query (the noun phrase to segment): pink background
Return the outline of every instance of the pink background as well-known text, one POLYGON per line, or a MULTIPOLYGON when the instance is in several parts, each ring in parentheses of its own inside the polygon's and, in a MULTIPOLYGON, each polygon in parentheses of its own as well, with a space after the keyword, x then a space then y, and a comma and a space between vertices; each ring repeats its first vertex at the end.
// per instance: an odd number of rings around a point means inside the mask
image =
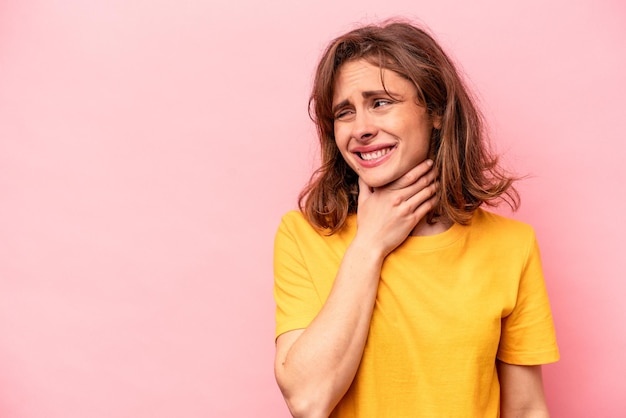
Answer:
POLYGON ((281 215, 295 206, 295 198, 315 162, 314 131, 306 113, 312 70, 322 48, 331 38, 359 23, 399 14, 425 21, 465 70, 479 95, 493 132, 495 146, 505 154, 508 166, 530 177, 520 185, 524 206, 513 216, 534 225, 540 240, 563 360, 544 369, 548 400, 554 417, 626 417, 626 258, 624 254, 626 91, 626 8, 621 0, 434 1, 394 0, 301 1, 47 0, 0 0, 0 417, 288 417, 273 376, 272 242, 281 215))

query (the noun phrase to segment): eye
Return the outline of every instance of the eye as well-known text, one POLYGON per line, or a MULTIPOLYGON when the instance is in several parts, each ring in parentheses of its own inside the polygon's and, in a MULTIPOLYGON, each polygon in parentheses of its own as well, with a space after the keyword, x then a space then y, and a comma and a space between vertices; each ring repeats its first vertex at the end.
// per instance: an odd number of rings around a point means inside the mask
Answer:
POLYGON ((354 113, 353 110, 349 109, 342 109, 337 112, 334 117, 335 120, 340 120, 348 118, 348 117, 354 113))
POLYGON ((393 103, 392 100, 384 98, 385 99, 375 99, 373 102, 373 107, 376 108, 389 105, 393 103))

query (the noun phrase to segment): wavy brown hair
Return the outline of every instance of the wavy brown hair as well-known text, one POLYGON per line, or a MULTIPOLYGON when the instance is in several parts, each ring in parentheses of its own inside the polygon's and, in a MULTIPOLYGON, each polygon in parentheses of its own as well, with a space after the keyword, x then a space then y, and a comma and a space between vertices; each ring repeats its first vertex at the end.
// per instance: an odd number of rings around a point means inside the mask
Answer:
POLYGON ((342 228, 348 215, 356 213, 358 202, 358 176, 345 162, 335 143, 332 101, 336 76, 343 63, 363 59, 381 68, 393 71, 412 82, 417 90, 417 100, 430 114, 441 119, 440 129, 433 129, 430 146, 430 154, 440 175, 437 207, 427 216, 430 223, 436 217, 443 217, 461 224, 468 224, 474 211, 484 203, 493 206, 503 199, 515 210, 519 205, 519 196, 512 183, 517 179, 500 168, 497 157, 489 150, 482 116, 453 63, 431 35, 412 24, 395 20, 359 28, 333 40, 325 51, 318 65, 309 104, 309 112, 316 125, 321 146, 322 163, 299 196, 299 207, 311 224, 332 234, 342 228))

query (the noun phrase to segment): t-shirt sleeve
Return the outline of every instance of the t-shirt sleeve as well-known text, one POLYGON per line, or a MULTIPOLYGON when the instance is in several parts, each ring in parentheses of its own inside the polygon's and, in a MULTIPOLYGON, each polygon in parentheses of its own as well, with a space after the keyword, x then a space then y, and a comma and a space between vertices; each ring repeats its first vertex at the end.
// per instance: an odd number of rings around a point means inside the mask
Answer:
POLYGON ((321 308, 321 302, 302 254, 296 238, 295 227, 288 214, 283 219, 276 234, 274 246, 274 296, 276 304, 276 338, 283 333, 292 330, 306 328, 315 317, 321 308))
POLYGON ((539 249, 534 233, 531 238, 527 259, 521 273, 515 306, 510 314, 502 319, 502 332, 497 357, 505 363, 520 365, 538 365, 558 361, 559 356, 552 316, 542 270, 539 249))

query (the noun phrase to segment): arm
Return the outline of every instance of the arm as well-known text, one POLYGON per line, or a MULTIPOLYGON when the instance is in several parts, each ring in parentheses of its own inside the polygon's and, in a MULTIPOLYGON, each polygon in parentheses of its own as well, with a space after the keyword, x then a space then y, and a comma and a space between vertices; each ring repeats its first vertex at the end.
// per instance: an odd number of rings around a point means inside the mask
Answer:
POLYGON ((306 329, 287 332, 279 336, 276 343, 275 373, 278 384, 293 416, 300 417, 327 417, 348 389, 358 369, 369 330, 370 321, 376 297, 381 268, 385 257, 404 241, 414 227, 432 208, 436 174, 430 170, 432 163, 424 162, 391 184, 373 192, 361 181, 357 219, 357 234, 344 255, 328 299, 316 317, 306 329))
POLYGON ((508 364, 498 360, 497 362, 498 374, 501 390, 501 418, 549 418, 549 414, 544 394, 541 369, 541 365, 531 366, 524 366, 508 364))
POLYGON ((358 368, 368 332, 370 319, 377 291, 378 277, 382 260, 373 253, 369 256, 367 249, 362 246, 351 245, 344 257, 330 294, 322 309, 307 329, 290 331, 279 336, 276 345, 275 374, 284 397, 290 410, 295 417, 327 417, 331 411, 347 390, 358 368))

